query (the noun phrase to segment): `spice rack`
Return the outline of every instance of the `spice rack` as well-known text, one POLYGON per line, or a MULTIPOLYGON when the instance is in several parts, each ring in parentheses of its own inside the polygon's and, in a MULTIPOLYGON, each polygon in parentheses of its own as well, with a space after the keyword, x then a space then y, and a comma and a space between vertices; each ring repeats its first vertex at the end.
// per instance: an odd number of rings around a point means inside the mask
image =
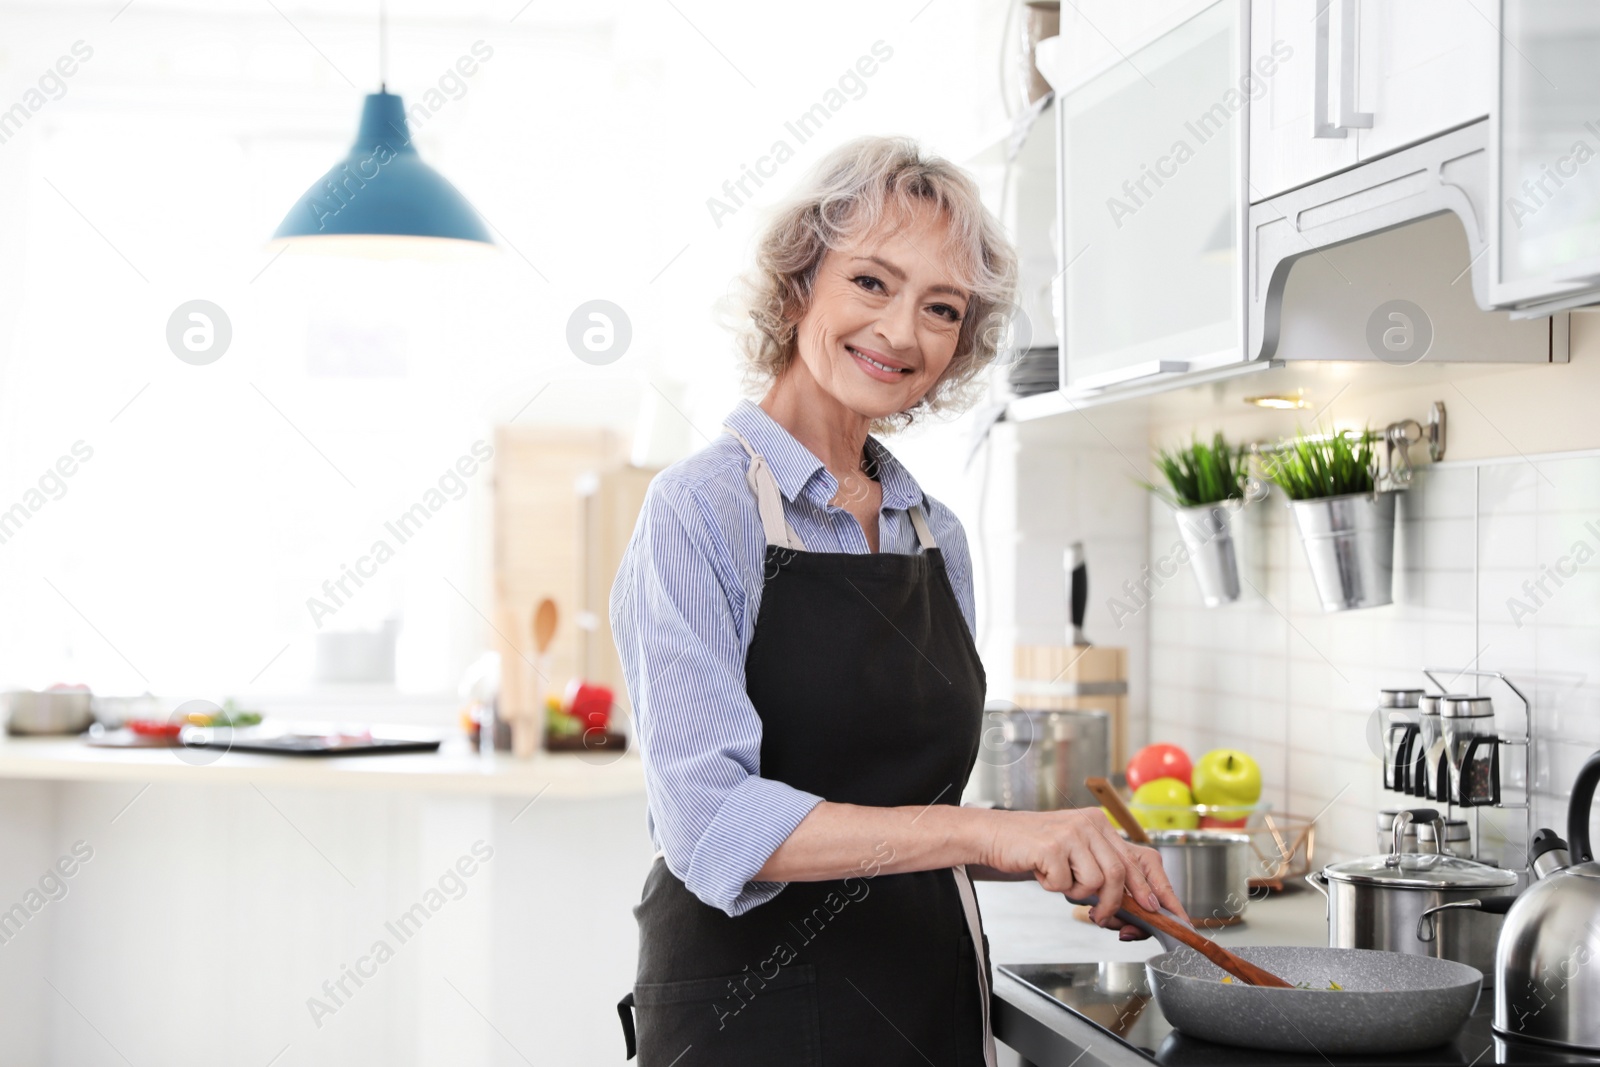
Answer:
MULTIPOLYGON (((1522 800, 1519 804, 1498 799, 1492 805, 1472 805, 1473 819, 1473 839, 1476 845, 1475 858, 1481 849, 1481 812, 1485 806, 1509 811, 1522 810, 1524 820, 1524 863, 1516 869, 1531 876, 1531 866, 1526 860, 1528 843, 1532 841, 1534 832, 1531 794, 1532 784, 1532 702, 1504 672, 1463 668, 1425 667, 1422 672, 1442 696, 1450 692, 1435 672, 1456 678, 1467 676, 1497 680, 1513 693, 1522 704, 1524 711, 1524 731, 1520 738, 1495 737, 1497 746, 1522 747, 1523 757, 1522 800)), ((1452 816, 1456 805, 1454 796, 1446 796, 1447 819, 1452 816)), ((1452 792, 1459 787, 1452 779, 1452 792)), ((1502 861, 1498 866, 1507 867, 1502 861)))

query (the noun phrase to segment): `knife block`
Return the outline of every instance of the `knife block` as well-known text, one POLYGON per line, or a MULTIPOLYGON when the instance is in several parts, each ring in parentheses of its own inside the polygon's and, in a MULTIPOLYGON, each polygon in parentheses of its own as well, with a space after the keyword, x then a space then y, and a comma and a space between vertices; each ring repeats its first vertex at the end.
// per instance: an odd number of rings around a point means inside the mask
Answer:
POLYGON ((1112 772, 1121 771, 1127 764, 1126 718, 1127 680, 1126 649, 1103 646, 1019 646, 1014 649, 1014 700, 1019 707, 1042 710, 1098 710, 1106 712, 1109 718, 1112 772))

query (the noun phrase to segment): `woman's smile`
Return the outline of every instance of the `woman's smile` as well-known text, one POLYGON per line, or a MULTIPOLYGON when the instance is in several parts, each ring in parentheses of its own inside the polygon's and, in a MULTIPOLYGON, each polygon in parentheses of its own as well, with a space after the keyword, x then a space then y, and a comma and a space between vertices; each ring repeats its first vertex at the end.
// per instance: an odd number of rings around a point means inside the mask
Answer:
POLYGON ((913 368, 909 363, 889 357, 877 350, 846 344, 845 349, 868 376, 881 381, 899 383, 904 376, 913 373, 913 368))

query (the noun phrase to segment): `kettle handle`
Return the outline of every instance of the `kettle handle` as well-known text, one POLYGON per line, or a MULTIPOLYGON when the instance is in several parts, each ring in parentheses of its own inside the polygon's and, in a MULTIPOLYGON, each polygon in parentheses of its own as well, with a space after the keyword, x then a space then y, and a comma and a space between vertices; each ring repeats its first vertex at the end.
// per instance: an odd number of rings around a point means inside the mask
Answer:
POLYGON ((1600 782, 1600 752, 1596 752, 1589 757, 1578 775, 1573 787, 1568 810, 1568 841, 1573 864, 1588 862, 1594 858, 1590 837, 1590 812, 1597 786, 1600 782))

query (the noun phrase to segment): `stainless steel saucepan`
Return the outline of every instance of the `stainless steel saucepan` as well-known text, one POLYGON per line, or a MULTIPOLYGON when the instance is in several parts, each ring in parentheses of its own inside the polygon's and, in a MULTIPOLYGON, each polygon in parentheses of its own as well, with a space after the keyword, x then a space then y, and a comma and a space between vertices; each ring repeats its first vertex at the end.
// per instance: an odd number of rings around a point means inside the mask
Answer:
POLYGON ((1518 877, 1514 872, 1446 854, 1402 852, 1402 839, 1408 823, 1432 822, 1436 826, 1435 845, 1443 822, 1434 809, 1421 808, 1397 813, 1393 830, 1393 852, 1331 865, 1306 877, 1308 882, 1328 899, 1329 946, 1381 950, 1452 960, 1470 965, 1486 974, 1486 985, 1493 985, 1495 953, 1504 915, 1516 897, 1518 877))
POLYGON ((1249 880, 1260 868, 1248 834, 1214 830, 1145 830, 1106 778, 1088 778, 1084 786, 1106 808, 1134 844, 1148 844, 1159 851, 1164 871, 1185 911, 1197 927, 1224 927, 1240 920, 1249 902, 1249 880))
POLYGON ((1099 710, 1044 710, 1019 708, 998 702, 984 709, 984 727, 976 769, 979 797, 1005 809, 1037 811, 1089 806, 1096 803, 1084 787, 1085 777, 1108 775, 1110 762, 1109 715, 1099 710))

